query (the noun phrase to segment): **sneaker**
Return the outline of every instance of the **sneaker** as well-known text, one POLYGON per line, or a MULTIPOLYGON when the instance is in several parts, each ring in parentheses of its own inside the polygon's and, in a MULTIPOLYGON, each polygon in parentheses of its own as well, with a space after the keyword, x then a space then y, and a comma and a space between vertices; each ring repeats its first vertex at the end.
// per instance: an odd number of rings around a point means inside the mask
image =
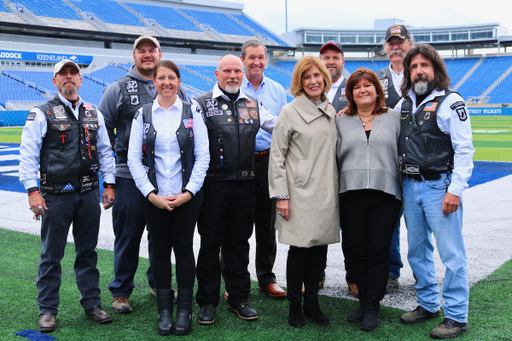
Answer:
POLYGON ((393 277, 394 276, 388 276, 388 279, 385 293, 388 294, 393 291, 397 290, 399 288, 399 284, 398 279, 393 277))
POLYGON ((214 306, 210 304, 205 304, 207 305, 202 306, 199 311, 198 314, 198 323, 203 325, 207 325, 212 324, 215 322, 215 310, 214 306))
POLYGON ((413 311, 403 314, 401 318, 401 322, 405 324, 414 324, 419 323, 425 321, 429 319, 436 318, 440 316, 440 312, 439 310, 435 312, 434 313, 430 312, 419 305, 418 305, 413 311))
POLYGON ((127 297, 123 295, 118 295, 120 296, 116 296, 112 297, 112 307, 115 312, 121 314, 131 313, 133 310, 127 297))
POLYGON ((248 302, 247 302, 234 306, 229 305, 228 309, 233 312, 237 314, 241 319, 248 321, 253 321, 258 319, 258 316, 256 310, 252 308, 248 302))
POLYGON ((444 318, 441 324, 440 324, 435 328, 431 331, 430 336, 435 339, 447 339, 456 338, 460 333, 468 330, 468 326, 467 323, 461 323, 449 318, 444 318))

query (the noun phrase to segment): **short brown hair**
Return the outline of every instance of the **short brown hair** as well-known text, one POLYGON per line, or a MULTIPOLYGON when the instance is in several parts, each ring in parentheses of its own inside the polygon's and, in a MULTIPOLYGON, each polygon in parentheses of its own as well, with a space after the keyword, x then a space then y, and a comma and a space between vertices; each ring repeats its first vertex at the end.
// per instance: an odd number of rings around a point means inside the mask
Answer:
POLYGON ((317 66, 321 73, 324 80, 324 93, 326 93, 330 90, 332 86, 332 82, 331 77, 329 72, 320 59, 316 57, 312 56, 305 56, 297 62, 295 66, 293 71, 291 84, 290 89, 291 94, 295 97, 305 93, 305 92, 302 86, 302 75, 313 66, 317 66))
POLYGON ((156 78, 157 73, 159 68, 161 67, 165 67, 170 69, 175 72, 176 76, 179 78, 181 78, 178 66, 173 62, 169 60, 163 60, 159 62, 155 68, 153 78, 156 78))
POLYGON ((376 74, 372 70, 361 67, 352 73, 349 78, 347 82, 345 90, 347 99, 349 103, 345 109, 345 114, 350 115, 355 115, 357 112, 357 106, 354 99, 353 94, 354 87, 363 79, 364 79, 373 84, 376 90, 377 97, 374 109, 372 114, 376 114, 383 113, 388 111, 388 109, 385 105, 385 95, 381 84, 376 74))
POLYGON ((449 90, 451 83, 449 76, 446 70, 446 64, 435 48, 427 44, 418 44, 412 48, 403 60, 404 72, 404 79, 401 88, 402 96, 408 98, 408 91, 413 87, 411 77, 410 66, 412 58, 419 54, 420 54, 431 62, 434 68, 434 79, 435 89, 440 91, 445 90, 449 90))

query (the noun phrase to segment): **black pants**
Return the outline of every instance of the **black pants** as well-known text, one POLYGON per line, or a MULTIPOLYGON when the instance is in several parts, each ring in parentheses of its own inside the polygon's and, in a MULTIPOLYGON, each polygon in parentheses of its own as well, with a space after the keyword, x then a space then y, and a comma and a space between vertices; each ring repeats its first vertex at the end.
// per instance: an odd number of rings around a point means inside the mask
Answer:
POLYGON ((358 190, 346 192, 340 195, 340 215, 342 228, 342 236, 347 250, 350 254, 352 264, 351 273, 354 277, 359 291, 359 299, 364 311, 378 313, 380 308, 380 302, 384 296, 389 272, 389 258, 391 241, 401 206, 401 201, 393 196, 378 190, 358 190))
POLYGON ((217 306, 219 302, 221 275, 220 256, 221 247, 224 264, 223 275, 227 291, 229 292, 229 305, 236 305, 246 302, 250 293, 250 275, 248 271, 249 255, 249 239, 252 235, 254 206, 254 184, 253 180, 212 181, 206 180, 203 186, 204 196, 203 206, 198 221, 198 231, 201 236, 201 245, 198 257, 196 272, 198 283, 198 290, 196 296, 196 300, 199 306, 210 304, 217 306))
POLYGON ((259 285, 262 288, 276 282, 276 277, 272 270, 275 262, 277 252, 275 223, 277 211, 275 201, 270 199, 269 190, 268 177, 269 155, 255 159, 255 171, 256 177, 254 182, 255 198, 255 208, 254 217, 255 227, 256 249, 255 264, 259 285))
POLYGON ((325 264, 327 252, 327 245, 321 245, 308 248, 290 246, 288 253, 286 274, 287 280, 287 297, 290 302, 302 302, 302 284, 305 288, 304 301, 318 301, 319 284, 325 264))
POLYGON ((68 233, 71 225, 74 239, 75 255, 74 268, 77 286, 80 292, 80 303, 85 310, 101 304, 99 280, 99 272, 97 268, 97 255, 95 248, 97 244, 101 213, 100 204, 100 192, 98 188, 82 193, 78 191, 67 193, 54 194, 48 193, 44 197, 48 209, 42 219, 41 232, 42 250, 40 256, 36 285, 38 292, 37 301, 40 313, 57 313, 60 300, 59 290, 61 285, 61 261, 64 255, 68 233))
POLYGON ((176 273, 178 289, 192 289, 194 285, 195 273, 195 259, 193 249, 193 241, 194 231, 201 207, 203 199, 203 194, 200 190, 190 201, 172 211, 157 208, 139 192, 139 201, 145 217, 147 225, 152 237, 153 249, 151 256, 151 261, 155 286, 157 290, 171 288, 171 262, 170 260, 171 250, 174 250, 176 262, 176 273))

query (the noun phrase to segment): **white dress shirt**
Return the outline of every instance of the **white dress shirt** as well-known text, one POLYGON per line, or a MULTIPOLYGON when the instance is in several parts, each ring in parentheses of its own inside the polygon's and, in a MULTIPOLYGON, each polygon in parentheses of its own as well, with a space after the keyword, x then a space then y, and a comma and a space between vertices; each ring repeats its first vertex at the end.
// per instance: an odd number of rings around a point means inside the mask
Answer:
MULTIPOLYGON (((152 121, 156 134, 154 155, 156 179, 159 195, 167 197, 182 193, 183 186, 182 173, 181 155, 176 133, 182 121, 183 102, 177 97, 175 103, 168 109, 161 107, 156 97, 152 106, 152 121)), ((189 180, 185 188, 195 195, 201 189, 209 164, 210 157, 209 152, 209 144, 206 126, 201 115, 196 109, 194 105, 192 105, 195 162, 189 180)), ((128 167, 138 189, 146 196, 155 189, 148 177, 147 168, 142 164, 143 154, 142 146, 144 130, 142 107, 134 118, 131 130, 128 154, 128 167)))
MULTIPOLYGON (((43 112, 37 107, 31 110, 35 115, 34 121, 27 121, 22 132, 22 142, 20 146, 20 161, 19 172, 20 180, 26 189, 34 187, 38 187, 37 181, 38 177, 40 150, 47 131, 47 121, 43 112)), ((105 125, 104 118, 100 111, 96 110, 98 120, 97 141, 96 145, 99 162, 99 171, 101 175, 106 183, 114 184, 115 162, 112 153, 111 145, 105 125)), ((79 120, 79 109, 84 103, 80 97, 74 110, 71 103, 59 93, 58 95, 60 99, 73 113, 76 119, 79 120)))
POLYGON ((328 99, 329 97, 329 102, 333 103, 334 97, 339 87, 343 81, 345 76, 341 75, 337 82, 333 83, 331 88, 327 94, 328 99))

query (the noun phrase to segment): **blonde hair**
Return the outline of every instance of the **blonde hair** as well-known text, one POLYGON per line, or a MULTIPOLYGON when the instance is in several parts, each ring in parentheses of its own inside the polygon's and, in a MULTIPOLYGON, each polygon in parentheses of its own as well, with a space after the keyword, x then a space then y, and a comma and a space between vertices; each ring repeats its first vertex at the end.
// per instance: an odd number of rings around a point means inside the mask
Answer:
POLYGON ((295 97, 305 93, 305 92, 302 86, 302 75, 314 65, 318 68, 321 73, 324 80, 324 87, 323 92, 326 93, 331 89, 332 85, 332 81, 330 73, 319 58, 312 56, 305 56, 297 62, 296 66, 294 67, 290 89, 291 94, 295 97))

